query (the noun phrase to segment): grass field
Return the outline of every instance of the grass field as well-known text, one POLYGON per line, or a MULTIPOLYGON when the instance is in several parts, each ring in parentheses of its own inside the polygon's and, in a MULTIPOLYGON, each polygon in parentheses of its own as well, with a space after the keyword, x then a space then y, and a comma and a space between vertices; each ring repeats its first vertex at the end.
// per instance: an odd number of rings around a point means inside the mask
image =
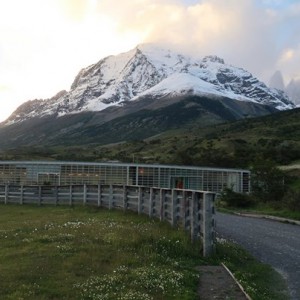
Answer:
POLYGON ((15 205, 0 205, 0 300, 17 300, 74 299, 108 299, 112 300, 123 299, 133 300, 154 299, 181 299, 186 300, 199 299, 197 292, 200 274, 194 268, 203 264, 218 264, 224 261, 239 279, 253 300, 286 299, 285 286, 278 274, 268 266, 258 262, 238 246, 223 241, 217 245, 217 255, 205 260, 201 255, 201 244, 197 242, 192 244, 187 234, 180 229, 173 228, 168 224, 134 213, 78 206, 78 207, 15 205))
POLYGON ((0 291, 1 299, 160 299, 195 299, 198 279, 194 266, 201 263, 200 244, 191 244, 187 235, 182 230, 174 230, 167 224, 131 213, 127 213, 82 207, 71 208, 67 207, 36 207, 30 206, 0 205, 0 291))

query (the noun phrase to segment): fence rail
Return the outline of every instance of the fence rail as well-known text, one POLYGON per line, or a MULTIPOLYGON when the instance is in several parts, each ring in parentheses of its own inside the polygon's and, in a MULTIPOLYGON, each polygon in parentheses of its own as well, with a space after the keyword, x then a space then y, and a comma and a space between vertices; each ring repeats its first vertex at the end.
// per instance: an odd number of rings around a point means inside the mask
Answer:
POLYGON ((208 256, 214 251, 215 231, 215 224, 214 215, 215 211, 214 202, 215 194, 211 192, 189 190, 171 189, 137 186, 111 185, 82 185, 50 186, 40 185, 36 186, 14 185, 0 185, 0 203, 31 204, 43 205, 43 204, 66 205, 89 205, 101 207, 105 207, 111 209, 115 208, 134 211, 140 214, 146 214, 150 217, 155 217, 160 219, 161 221, 166 220, 174 226, 181 226, 189 233, 192 241, 201 238, 203 247, 203 255, 208 256))

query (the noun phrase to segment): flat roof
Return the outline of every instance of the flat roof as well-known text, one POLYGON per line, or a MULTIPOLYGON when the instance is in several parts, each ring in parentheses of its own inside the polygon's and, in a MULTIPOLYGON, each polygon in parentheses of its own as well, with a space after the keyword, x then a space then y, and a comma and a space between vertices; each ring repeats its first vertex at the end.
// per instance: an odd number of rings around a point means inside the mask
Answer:
POLYGON ((189 169, 195 170, 198 169, 213 171, 224 171, 247 172, 251 172, 247 169, 225 168, 208 167, 196 166, 174 165, 155 164, 135 163, 108 162, 96 162, 62 161, 16 161, 0 161, 0 164, 22 164, 27 165, 25 164, 38 165, 42 164, 45 165, 72 165, 77 164, 75 165, 100 166, 104 166, 135 167, 142 167, 165 168, 189 169))

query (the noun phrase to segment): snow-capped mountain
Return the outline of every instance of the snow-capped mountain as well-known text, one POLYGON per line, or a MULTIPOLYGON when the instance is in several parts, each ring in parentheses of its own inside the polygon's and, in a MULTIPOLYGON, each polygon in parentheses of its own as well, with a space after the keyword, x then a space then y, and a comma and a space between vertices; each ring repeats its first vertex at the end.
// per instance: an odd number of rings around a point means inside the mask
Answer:
POLYGON ((193 95, 214 98, 223 97, 235 100, 250 102, 270 106, 279 110, 290 109, 296 107, 283 92, 276 89, 269 88, 250 73, 243 69, 226 64, 223 59, 215 56, 208 56, 201 59, 197 59, 179 54, 150 44, 143 44, 125 53, 104 58, 95 64, 82 69, 76 77, 69 92, 63 91, 50 99, 29 101, 20 106, 9 118, 4 124, 8 125, 38 117, 53 116, 57 117, 91 111, 102 111, 111 106, 125 107, 129 103, 147 98, 177 97, 183 95, 193 95))

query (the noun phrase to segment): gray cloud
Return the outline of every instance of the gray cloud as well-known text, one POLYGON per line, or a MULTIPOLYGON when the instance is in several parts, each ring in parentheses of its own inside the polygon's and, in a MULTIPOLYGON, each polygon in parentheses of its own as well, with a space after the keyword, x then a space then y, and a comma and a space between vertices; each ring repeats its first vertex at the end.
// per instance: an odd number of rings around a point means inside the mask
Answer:
POLYGON ((143 32, 144 42, 158 42, 173 46, 183 51, 201 56, 209 54, 216 54, 224 58, 227 62, 247 69, 263 80, 267 80, 276 69, 280 68, 287 80, 300 74, 299 66, 300 50, 300 4, 297 3, 283 6, 283 1, 269 1, 259 6, 255 0, 203 0, 188 6, 179 1, 164 0, 156 1, 150 0, 122 1, 117 7, 108 0, 102 0, 99 5, 99 9, 112 17, 118 23, 118 30, 123 31, 129 30, 143 32), (293 53, 290 57, 286 53, 293 53))

